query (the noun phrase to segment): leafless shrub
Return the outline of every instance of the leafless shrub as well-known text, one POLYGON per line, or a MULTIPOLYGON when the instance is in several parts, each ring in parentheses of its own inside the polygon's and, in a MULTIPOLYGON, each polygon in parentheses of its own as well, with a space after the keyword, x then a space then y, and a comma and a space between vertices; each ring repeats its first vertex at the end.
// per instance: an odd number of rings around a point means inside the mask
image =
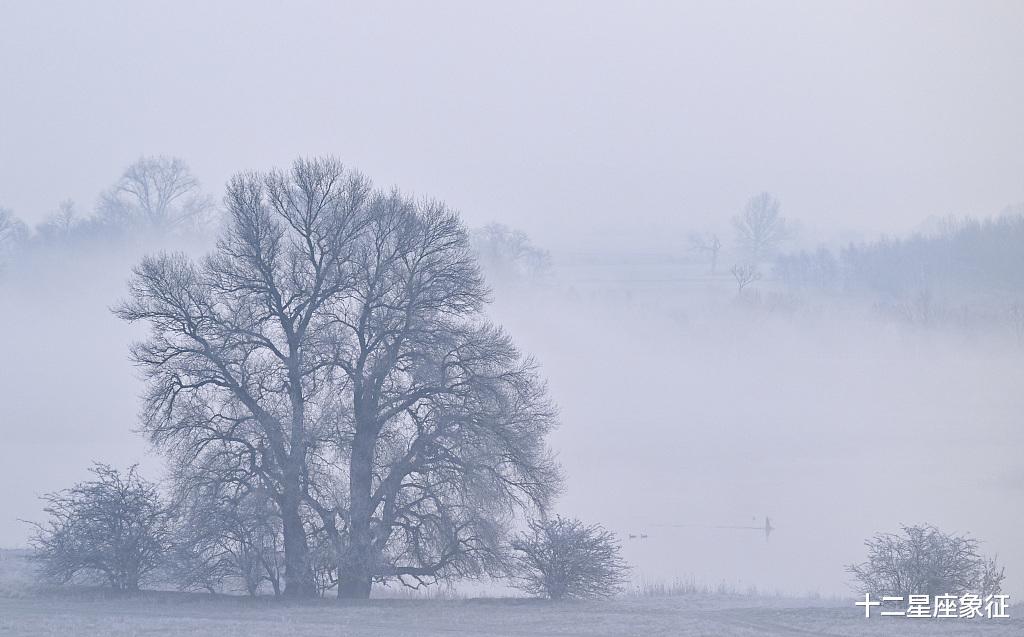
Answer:
POLYGON ((846 567, 856 580, 861 591, 875 595, 907 596, 912 594, 935 595, 972 593, 986 595, 999 592, 1004 578, 1004 571, 995 561, 979 554, 979 541, 969 537, 944 533, 932 525, 916 526, 902 526, 902 534, 880 533, 865 542, 868 552, 867 561, 846 567))
POLYGON ((761 278, 761 273, 755 265, 749 264, 736 265, 730 270, 737 284, 738 294, 742 295, 744 288, 761 278))
POLYGON ((548 597, 554 600, 610 597, 620 591, 627 578, 629 567, 620 556, 620 547, 614 534, 597 524, 588 526, 579 520, 558 517, 529 521, 529 532, 518 537, 513 543, 516 577, 513 584, 519 589, 534 595, 548 597))
POLYGON ((41 575, 49 582, 67 583, 76 580, 87 582, 103 581, 117 590, 136 591, 144 579, 158 568, 169 545, 169 511, 162 503, 155 485, 140 477, 134 465, 125 474, 105 464, 96 464, 90 471, 96 478, 76 484, 71 489, 42 496, 51 519, 45 524, 37 524, 32 546, 42 566, 41 575))

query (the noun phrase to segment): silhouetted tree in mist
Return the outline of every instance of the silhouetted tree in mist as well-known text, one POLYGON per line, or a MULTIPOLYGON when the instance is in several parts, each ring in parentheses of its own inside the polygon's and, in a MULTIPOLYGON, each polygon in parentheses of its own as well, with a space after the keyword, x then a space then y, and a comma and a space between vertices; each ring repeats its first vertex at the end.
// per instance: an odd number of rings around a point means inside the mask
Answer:
POLYGON ((0 208, 0 270, 3 270, 10 259, 12 259, 17 249, 28 238, 28 230, 24 223, 17 219, 11 211, 5 208, 0 208))
POLYGON ((71 200, 62 201, 56 210, 30 230, 7 211, 0 212, 0 267, 22 265, 24 274, 28 274, 38 267, 52 265, 56 257, 78 257, 100 249, 104 255, 112 249, 136 248, 140 245, 184 244, 203 240, 218 225, 219 213, 211 198, 202 192, 198 181, 181 158, 159 157, 143 157, 131 164, 111 187, 103 192, 94 208, 82 213, 71 200))
POLYGON ((722 243, 717 234, 713 233, 705 235, 696 233, 691 235, 689 239, 691 250, 706 256, 709 260, 710 264, 710 272, 712 275, 716 274, 719 253, 722 247, 722 243))
POLYGON ((153 233, 184 232, 193 231, 209 223, 213 207, 212 200, 201 192, 198 180, 192 175, 185 162, 177 158, 160 156, 140 158, 126 169, 117 183, 101 196, 96 213, 98 223, 108 228, 126 230, 135 229, 153 233))
POLYGON ((83 221, 78 214, 73 201, 65 200, 60 203, 56 212, 50 215, 41 223, 35 227, 35 240, 45 245, 59 244, 72 240, 79 226, 83 221))
POLYGON ((749 200, 741 213, 733 217, 733 224, 737 245, 754 263, 772 255, 783 241, 789 239, 792 233, 788 223, 779 213, 780 205, 776 198, 764 191, 749 200))
POLYGON ((547 251, 534 245, 525 232, 507 227, 501 224, 492 223, 478 229, 473 230, 471 234, 472 244, 485 274, 500 282, 514 282, 524 280, 534 280, 547 274, 551 266, 551 257, 547 251))
POLYGON ((148 323, 151 337, 133 347, 133 357, 145 370, 148 385, 144 425, 154 443, 170 454, 181 477, 219 475, 224 482, 265 492, 281 519, 287 596, 309 596, 333 584, 344 597, 368 597, 373 582, 398 581, 414 587, 442 579, 494 571, 500 563, 509 518, 525 508, 543 508, 560 484, 557 469, 543 439, 554 424, 554 412, 533 363, 519 355, 508 336, 482 317, 487 296, 467 234, 456 215, 438 202, 415 202, 397 192, 373 192, 368 180, 331 159, 296 161, 290 171, 240 174, 231 181, 226 199, 228 223, 213 254, 198 264, 178 254, 146 258, 134 271, 130 299, 117 310, 123 319, 148 323))

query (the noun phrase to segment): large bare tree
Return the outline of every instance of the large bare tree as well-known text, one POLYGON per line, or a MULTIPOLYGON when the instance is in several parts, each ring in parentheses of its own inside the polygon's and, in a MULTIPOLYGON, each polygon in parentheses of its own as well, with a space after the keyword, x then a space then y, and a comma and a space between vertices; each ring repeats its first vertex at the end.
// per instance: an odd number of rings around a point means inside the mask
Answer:
POLYGON ((323 418, 337 401, 338 388, 333 381, 334 345, 324 338, 336 298, 351 287, 355 241, 366 224, 369 183, 330 160, 297 162, 290 173, 244 174, 231 180, 226 199, 230 222, 214 253, 198 265, 180 255, 162 255, 145 259, 135 270, 130 297, 117 311, 127 321, 146 321, 151 327, 151 337, 133 347, 133 356, 149 377, 143 421, 154 442, 176 453, 179 463, 212 462, 209 456, 222 459, 239 480, 260 481, 277 504, 282 521, 287 595, 308 596, 315 593, 302 510, 308 480, 307 461, 323 418))
MULTIPOLYGON (((348 471, 339 478, 348 490, 332 499, 345 507, 319 510, 326 530, 338 540, 340 597, 367 597, 373 581, 397 579, 414 586, 441 578, 476 574, 489 565, 501 548, 505 522, 517 507, 545 506, 558 483, 557 471, 542 441, 554 422, 554 413, 531 361, 522 359, 505 333, 483 321, 482 312, 487 296, 465 231, 456 215, 438 203, 417 203, 393 193, 376 197, 355 265, 355 287, 338 316, 338 368, 344 372, 348 407, 338 435, 337 459, 324 465, 342 464, 348 471)), ((334 484, 320 479, 315 485, 334 484)))
POLYGON ((481 571, 501 548, 505 523, 521 508, 545 506, 558 484, 557 470, 542 440, 554 423, 554 413, 532 363, 519 355, 506 335, 482 319, 486 293, 458 216, 437 203, 411 201, 397 193, 374 193, 365 179, 330 159, 297 162, 289 173, 249 174, 234 178, 228 190, 229 225, 214 254, 198 265, 173 254, 146 259, 136 270, 130 299, 117 310, 125 320, 149 322, 152 335, 132 351, 149 378, 144 422, 154 442, 172 454, 180 475, 220 473, 220 479, 268 493, 281 515, 285 555, 285 595, 312 595, 324 565, 311 563, 311 543, 327 557, 341 596, 368 597, 372 582, 399 579, 410 585, 481 571))

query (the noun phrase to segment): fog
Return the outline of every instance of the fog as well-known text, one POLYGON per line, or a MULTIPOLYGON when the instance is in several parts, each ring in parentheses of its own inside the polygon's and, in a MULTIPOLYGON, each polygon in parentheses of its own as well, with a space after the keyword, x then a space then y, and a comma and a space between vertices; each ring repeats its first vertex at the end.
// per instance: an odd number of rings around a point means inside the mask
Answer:
MULTIPOLYGON (((911 233, 935 215, 991 216, 1024 200, 1024 130, 1018 112, 1024 97, 1024 5, 1017 3, 714 3, 508 5, 399 3, 378 9, 365 4, 177 3, 130 5, 41 2, 0 8, 0 205, 34 226, 70 197, 87 216, 101 193, 140 155, 180 155, 217 201, 232 173, 288 165, 295 157, 330 153, 371 176, 377 184, 447 201, 473 229, 494 221, 523 230, 552 256, 550 271, 526 280, 489 279, 496 300, 488 312, 541 367, 562 422, 550 440, 567 480, 557 508, 616 531, 637 579, 684 580, 790 593, 848 594, 847 565, 863 558, 863 541, 874 533, 923 522, 975 536, 1006 566, 1006 590, 1024 595, 1024 430, 1024 350, 1008 331, 984 325, 913 325, 886 317, 872 298, 791 292, 766 267, 754 304, 738 294, 728 268, 739 261, 729 225, 751 195, 769 189, 797 230, 785 251, 911 233), (690 232, 719 231, 726 243, 717 277, 686 246, 690 232), (763 525, 767 515, 775 532, 722 527, 763 525)), ((124 467, 138 461, 149 476, 163 477, 164 463, 137 429, 142 384, 127 347, 142 334, 109 311, 125 296, 130 269, 144 254, 170 247, 201 254, 212 244, 212 233, 184 244, 150 238, 105 250, 43 251, 0 273, 0 482, 3 486, 0 546, 24 546, 43 509, 36 496, 82 479, 94 459, 124 467)), ((999 311, 1022 290, 999 290, 985 307, 999 311)))
MULTIPOLYGON (((608 520, 622 534, 649 535, 624 544, 640 576, 656 581, 677 578, 790 593, 847 594, 849 581, 840 566, 858 560, 862 541, 877 530, 923 520, 985 538, 987 548, 1006 560, 1008 573, 1024 558, 1016 535, 1021 523, 1022 484, 1020 416, 1024 402, 1018 390, 1024 378, 1020 349, 1005 341, 969 342, 961 336, 908 331, 861 316, 818 314, 736 316, 727 302, 709 310, 617 303, 595 300, 565 303, 552 301, 510 308, 504 321, 525 347, 540 357, 562 409, 563 425, 554 440, 569 477, 564 506, 588 518, 608 520), (766 543, 763 532, 718 527, 763 525, 766 514, 777 528, 766 543)), ((1020 578, 1008 575, 1010 590, 1019 590, 1020 578)))
MULTIPOLYGON (((862 541, 876 531, 924 521, 980 537, 1007 567, 1009 591, 1019 590, 1024 561, 1017 535, 1022 521, 1022 436, 1018 418, 1024 409, 1022 351, 1008 336, 915 328, 882 320, 868 311, 811 304, 791 313, 740 306, 729 286, 656 278, 619 268, 571 264, 556 265, 554 276, 536 285, 498 287, 492 313, 542 365, 563 422, 551 441, 568 476, 560 510, 605 523, 619 534, 637 577, 653 582, 679 579, 773 592, 845 594, 849 583, 842 566, 860 559, 862 541), (762 532, 718 527, 762 524, 768 515, 776 529, 767 541, 762 532)), ((18 519, 39 519, 41 506, 34 496, 78 481, 93 459, 123 465, 138 462, 153 476, 162 475, 163 465, 136 431, 140 381, 127 359, 127 344, 141 334, 120 323, 107 309, 123 296, 123 279, 133 257, 64 260, 57 271, 20 272, 28 281, 6 283, 3 294, 20 310, 4 316, 3 441, 0 456, 6 515, 0 522, 0 544, 22 546, 29 530, 18 519)))

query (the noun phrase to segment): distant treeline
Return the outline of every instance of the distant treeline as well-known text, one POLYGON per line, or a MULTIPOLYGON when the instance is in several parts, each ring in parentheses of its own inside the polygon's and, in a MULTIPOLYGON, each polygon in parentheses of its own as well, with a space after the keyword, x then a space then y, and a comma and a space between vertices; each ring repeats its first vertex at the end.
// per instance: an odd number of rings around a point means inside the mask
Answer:
POLYGON ((201 190, 199 183, 182 160, 168 157, 144 157, 131 164, 114 184, 102 193, 95 205, 87 214, 81 214, 72 201, 65 201, 43 221, 31 228, 7 209, 0 209, 0 268, 23 264, 35 254, 74 253, 81 251, 104 250, 125 245, 156 241, 165 244, 171 237, 189 241, 212 234, 218 222, 218 211, 212 198, 201 190))
POLYGON ((940 295, 950 301, 963 302, 979 299, 1018 301, 1024 298, 1024 213, 1014 212, 991 219, 952 219, 943 221, 938 229, 929 233, 919 233, 907 238, 883 238, 873 242, 849 245, 837 252, 825 248, 788 254, 776 258, 775 275, 790 287, 840 293, 865 294, 882 301, 910 298, 924 293, 940 295))
MULTIPOLYGON (((40 222, 32 226, 19 219, 13 211, 0 207, 0 278, 5 270, 31 271, 41 263, 64 256, 76 257, 123 250, 127 247, 137 256, 156 249, 209 248, 224 221, 222 208, 213 197, 203 191, 198 180, 183 160, 173 157, 141 157, 130 165, 114 183, 100 194, 95 204, 84 212, 73 201, 65 200, 40 222)), ((533 244, 526 234, 514 228, 493 223, 471 231, 471 241, 479 262, 491 283, 536 283, 550 274, 551 256, 546 250, 533 244)))

